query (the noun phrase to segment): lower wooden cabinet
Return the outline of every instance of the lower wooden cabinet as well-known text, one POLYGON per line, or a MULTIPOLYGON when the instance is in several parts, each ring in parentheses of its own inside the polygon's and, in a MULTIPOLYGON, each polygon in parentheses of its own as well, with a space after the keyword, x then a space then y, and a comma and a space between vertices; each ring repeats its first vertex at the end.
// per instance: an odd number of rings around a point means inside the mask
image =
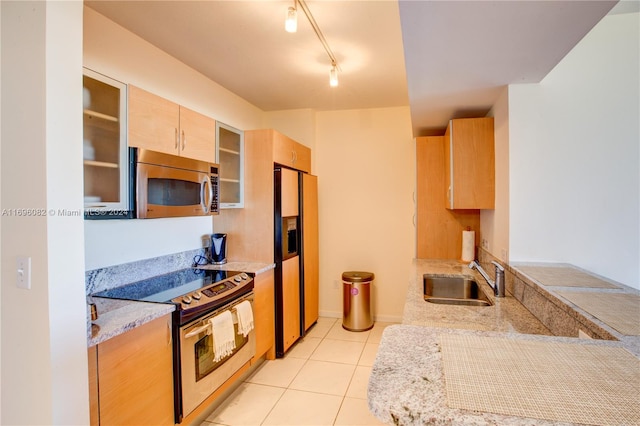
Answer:
POLYGON ((256 275, 254 279, 254 321, 256 344, 256 352, 254 358, 256 360, 266 354, 266 359, 275 359, 274 335, 275 331, 274 320, 275 316, 274 309, 274 269, 256 275))
POLYGON ((90 426, 99 425, 99 414, 98 391, 97 362, 97 346, 88 347, 88 361, 89 383, 90 416, 90 426))
MULTIPOLYGON (((93 411, 91 417, 92 425, 96 421, 103 425, 174 425, 173 362, 171 316, 167 315, 99 344, 95 349, 96 355, 92 355, 93 347, 89 351, 90 386, 97 378, 97 392, 90 392, 90 397, 97 398, 98 419, 94 419, 93 411), (95 367, 92 375, 92 359, 95 367)), ((95 407, 95 401, 90 401, 90 407, 95 407)))

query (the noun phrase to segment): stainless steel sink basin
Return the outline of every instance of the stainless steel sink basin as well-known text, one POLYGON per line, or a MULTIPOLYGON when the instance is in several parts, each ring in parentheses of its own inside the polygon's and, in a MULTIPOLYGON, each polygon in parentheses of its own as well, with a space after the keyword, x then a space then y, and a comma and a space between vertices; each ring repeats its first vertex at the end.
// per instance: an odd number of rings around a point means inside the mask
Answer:
POLYGON ((425 274, 423 278, 424 294, 424 298, 427 302, 441 304, 457 305, 476 306, 491 306, 492 302, 490 300, 480 288, 477 282, 471 279, 464 277, 442 277, 432 276, 425 274))

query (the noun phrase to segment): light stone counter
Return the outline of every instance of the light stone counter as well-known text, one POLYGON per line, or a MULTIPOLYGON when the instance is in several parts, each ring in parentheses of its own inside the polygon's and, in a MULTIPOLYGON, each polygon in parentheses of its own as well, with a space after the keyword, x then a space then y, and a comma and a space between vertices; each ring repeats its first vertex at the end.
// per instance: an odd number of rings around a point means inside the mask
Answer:
POLYGON ((443 424, 452 425, 466 424, 481 425, 557 425, 561 423, 542 420, 448 408, 444 385, 442 360, 438 338, 441 334, 467 334, 529 340, 564 342, 613 347, 626 347, 625 341, 585 339, 552 336, 550 331, 519 302, 509 292, 506 298, 495 298, 491 289, 477 271, 469 269, 467 264, 455 261, 429 260, 416 259, 413 263, 412 278, 409 285, 402 325, 388 326, 383 334, 368 384, 368 402, 370 411, 380 420, 388 424, 409 425, 443 424), (469 276, 475 279, 495 305, 490 307, 457 306, 432 304, 424 301, 422 277, 424 273, 446 276, 469 276))
POLYGON ((553 335, 546 327, 514 298, 509 295, 503 298, 494 297, 492 289, 476 270, 471 270, 467 263, 445 260, 430 260, 416 259, 413 263, 414 267, 407 294, 403 316, 403 324, 437 326, 478 330, 553 335), (425 302, 423 296, 423 277, 426 273, 436 276, 466 276, 475 280, 494 305, 489 307, 444 305, 425 302))
POLYGON ((145 302, 141 302, 93 297, 93 301, 96 305, 98 313, 98 319, 88 323, 88 347, 91 347, 146 323, 175 311, 175 305, 171 304, 145 302))
MULTIPOLYGON (((133 301, 103 298, 93 296, 93 301, 96 305, 98 313, 98 320, 90 321, 90 310, 87 311, 87 346, 91 347, 167 314, 175 311, 175 306, 171 304, 133 301)), ((253 274, 258 274, 274 268, 275 264, 251 262, 230 262, 222 265, 203 265, 197 268, 202 269, 227 270, 247 272, 253 274)), ((120 274, 116 277, 124 283, 129 282, 121 277, 129 275, 120 274)), ((111 275, 106 272, 101 275, 111 275)), ((97 288, 92 285, 91 289, 97 288)), ((128 268, 134 270, 136 268, 128 268)))

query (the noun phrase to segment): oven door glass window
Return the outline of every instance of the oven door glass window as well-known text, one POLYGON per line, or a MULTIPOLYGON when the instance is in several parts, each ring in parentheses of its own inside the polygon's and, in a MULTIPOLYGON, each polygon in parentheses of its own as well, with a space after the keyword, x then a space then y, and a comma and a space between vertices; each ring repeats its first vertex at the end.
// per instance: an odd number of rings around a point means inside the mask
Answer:
POLYGON ((194 345, 195 353, 195 364, 196 382, 202 379, 222 365, 225 361, 231 357, 248 342, 248 337, 245 337, 238 333, 237 322, 234 326, 236 347, 230 355, 215 362, 213 342, 213 338, 210 334, 205 336, 194 345))

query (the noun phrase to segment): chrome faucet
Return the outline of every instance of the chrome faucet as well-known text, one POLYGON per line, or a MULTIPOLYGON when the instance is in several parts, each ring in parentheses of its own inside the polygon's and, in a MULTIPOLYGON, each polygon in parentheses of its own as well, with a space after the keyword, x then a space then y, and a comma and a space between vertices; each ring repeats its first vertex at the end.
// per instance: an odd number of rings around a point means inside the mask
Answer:
POLYGON ((489 278, 487 274, 479 264, 479 263, 474 260, 469 264, 469 268, 472 269, 476 268, 483 277, 494 291, 494 295, 497 297, 505 297, 505 286, 504 267, 495 261, 490 262, 496 266, 495 277, 496 277, 495 282, 489 278))

